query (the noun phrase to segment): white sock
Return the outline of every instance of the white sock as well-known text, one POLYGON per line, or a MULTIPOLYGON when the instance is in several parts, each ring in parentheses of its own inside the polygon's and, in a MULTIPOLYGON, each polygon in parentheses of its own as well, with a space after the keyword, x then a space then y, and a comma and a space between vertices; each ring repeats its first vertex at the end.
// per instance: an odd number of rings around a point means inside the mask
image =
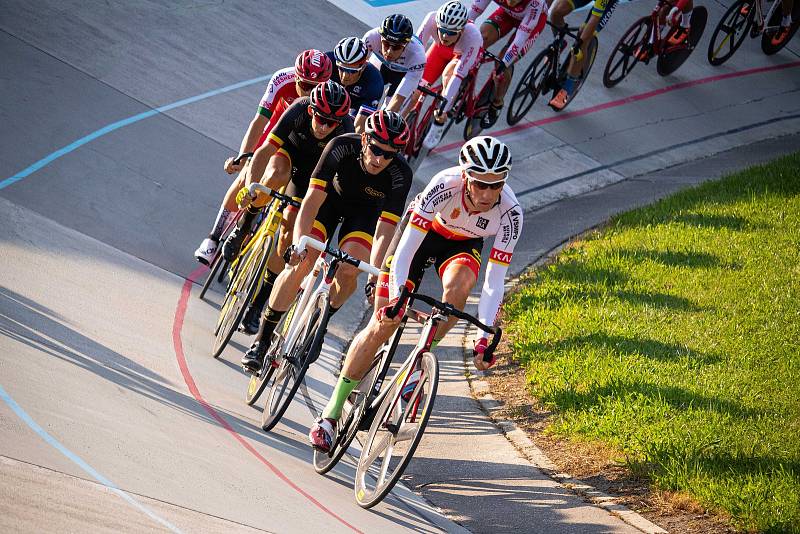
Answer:
POLYGON ((691 12, 687 13, 682 13, 682 17, 680 25, 685 28, 688 28, 690 25, 691 16, 691 12))
POLYGON ((787 27, 791 26, 792 20, 792 16, 790 13, 789 15, 782 17, 781 24, 783 27, 787 27))

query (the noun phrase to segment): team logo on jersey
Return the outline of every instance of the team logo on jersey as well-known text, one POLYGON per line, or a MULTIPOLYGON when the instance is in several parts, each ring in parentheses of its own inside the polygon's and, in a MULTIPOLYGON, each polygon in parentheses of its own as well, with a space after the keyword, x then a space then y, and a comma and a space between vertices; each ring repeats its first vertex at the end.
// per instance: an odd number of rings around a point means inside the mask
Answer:
POLYGON ((476 226, 477 226, 482 229, 486 229, 488 224, 489 220, 479 216, 476 222, 476 226))
POLYGON ((459 208, 457 207, 455 207, 452 211, 450 215, 451 220, 452 219, 457 219, 461 212, 459 208))
POLYGON ((380 198, 384 198, 385 194, 382 192, 374 189, 368 186, 366 187, 365 187, 364 191, 371 196, 380 198))
POLYGON ((511 261, 512 257, 512 253, 502 251, 492 248, 490 255, 490 260, 503 264, 508 265, 511 261))

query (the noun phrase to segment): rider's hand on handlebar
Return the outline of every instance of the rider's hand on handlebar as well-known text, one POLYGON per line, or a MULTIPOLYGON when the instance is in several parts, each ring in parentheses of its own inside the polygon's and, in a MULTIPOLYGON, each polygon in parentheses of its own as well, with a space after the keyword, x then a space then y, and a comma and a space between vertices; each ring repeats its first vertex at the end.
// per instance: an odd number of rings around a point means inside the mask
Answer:
POLYGON ((382 307, 377 310, 376 315, 379 322, 390 322, 388 323, 394 322, 399 323, 403 317, 405 313, 405 305, 401 307, 397 314, 394 318, 387 317, 387 312, 395 306, 399 299, 394 297, 387 305, 382 307))
POLYGON ((493 72, 493 76, 494 78, 498 78, 502 77, 507 67, 503 61, 500 61, 500 62, 496 64, 495 70, 493 72))
POLYGON ((369 274, 368 280, 366 284, 364 289, 367 300, 370 306, 374 305, 375 294, 377 285, 377 277, 369 274))
POLYGON ((236 200, 237 206, 241 209, 245 209, 255 200, 256 196, 251 196, 247 187, 242 187, 238 192, 236 196, 236 200))
POLYGON ((286 262, 287 266, 295 266, 302 262, 305 258, 307 254, 307 250, 298 250, 297 245, 292 244, 286 251, 283 256, 284 261, 286 262))
POLYGON ((238 156, 229 158, 225 161, 224 168, 225 172, 229 174, 240 171, 246 164, 249 158, 241 158, 238 164, 234 161, 241 156, 236 155, 238 156))
POLYGON ((483 360, 487 354, 488 345, 488 338, 482 337, 474 344, 473 354, 473 358, 475 366, 478 370, 483 371, 492 367, 496 362, 496 357, 493 352, 488 354, 491 358, 489 362, 483 360))

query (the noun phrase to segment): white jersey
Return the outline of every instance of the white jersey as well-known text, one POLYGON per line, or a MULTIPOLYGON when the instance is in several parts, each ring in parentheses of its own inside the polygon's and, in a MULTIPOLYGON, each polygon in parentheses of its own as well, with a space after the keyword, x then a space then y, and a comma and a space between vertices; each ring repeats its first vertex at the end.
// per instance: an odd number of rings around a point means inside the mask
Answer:
POLYGON ((503 186, 498 203, 487 212, 471 213, 466 206, 466 193, 460 167, 451 167, 438 173, 412 203, 409 223, 401 238, 391 264, 389 278, 389 299, 398 297, 402 283, 397 282, 407 280, 413 258, 428 231, 432 230, 446 238, 457 240, 494 237, 478 308, 478 319, 489 326, 493 325, 502 302, 506 272, 522 230, 523 220, 522 210, 511 188, 507 185, 503 186))
POLYGON ((419 39, 415 36, 408 42, 399 58, 393 61, 388 61, 381 53, 381 37, 378 29, 374 28, 365 33, 363 40, 367 47, 372 53, 369 61, 380 71, 384 65, 388 70, 403 74, 402 80, 397 87, 395 94, 408 98, 420 83, 425 66, 426 60, 425 49, 419 39))
MULTIPOLYGON (((445 111, 449 111, 457 94, 462 81, 480 58, 483 41, 479 28, 473 22, 468 22, 462 31, 461 36, 452 48, 453 53, 457 60, 453 76, 445 89, 443 95, 447 100, 447 105, 445 111)), ((432 11, 427 14, 420 27, 418 35, 422 44, 427 46, 429 41, 433 40, 436 45, 443 46, 439 39, 436 23, 436 11, 432 11)))

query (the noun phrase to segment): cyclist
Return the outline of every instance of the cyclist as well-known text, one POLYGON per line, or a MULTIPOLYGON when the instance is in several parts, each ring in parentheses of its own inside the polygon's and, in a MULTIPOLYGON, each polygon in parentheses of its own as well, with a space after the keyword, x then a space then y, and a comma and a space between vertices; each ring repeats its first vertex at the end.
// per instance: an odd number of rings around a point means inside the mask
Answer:
MULTIPOLYGON (((274 73, 268 84, 255 116, 251 121, 240 145, 240 154, 254 151, 263 144, 266 137, 281 115, 294 100, 301 96, 308 96, 313 88, 319 83, 327 81, 332 75, 332 63, 326 55, 318 50, 310 49, 302 52, 297 56, 294 68, 284 68, 274 73)), ((198 261, 207 265, 211 262, 216 252, 221 234, 230 215, 237 210, 235 199, 237 192, 245 185, 244 176, 240 174, 227 191, 210 233, 195 252, 195 256, 198 261)), ((237 165, 233 163, 235 158, 228 158, 223 166, 228 174, 240 171, 247 162, 243 161, 237 165)))
MULTIPOLYGON (((256 150, 248 170, 247 183, 257 181, 275 190, 286 186, 285 194, 299 201, 305 196, 313 169, 327 143, 336 136, 354 131, 352 119, 348 115, 350 104, 349 95, 340 84, 330 80, 316 86, 308 97, 299 98, 286 110, 268 136, 266 143, 256 150)), ((273 284, 284 265, 280 255, 288 245, 297 210, 290 206, 284 210, 281 228, 273 255, 269 260, 266 280, 243 319, 242 329, 248 336, 257 332, 259 324, 259 318, 267 301, 273 284)), ((232 257, 238 252, 256 213, 270 200, 263 195, 254 199, 244 196, 248 189, 242 188, 236 200, 246 204, 245 211, 238 224, 223 245, 223 255, 232 257)))
POLYGON ((461 86, 462 81, 479 59, 482 41, 480 31, 472 22, 468 22, 468 11, 458 0, 449 0, 436 11, 427 14, 419 30, 419 39, 425 46, 431 39, 434 43, 428 48, 426 65, 423 74, 423 83, 430 85, 441 76, 443 81, 444 93, 447 103, 444 109, 436 109, 430 130, 423 141, 423 146, 429 150, 435 147, 441 139, 446 119, 461 86))
MULTIPOLYGON (((462 310, 477 280, 481 262, 481 250, 484 238, 494 237, 478 309, 478 318, 486 324, 494 324, 504 293, 504 278, 522 229, 522 211, 512 190, 506 183, 512 160, 509 148, 494 137, 478 136, 465 143, 460 150, 459 166, 446 169, 438 173, 415 199, 398 227, 387 253, 376 293, 375 311, 368 324, 355 338, 348 351, 340 377, 321 416, 310 429, 309 438, 313 447, 324 452, 329 451, 335 435, 335 427, 345 400, 368 370, 376 352, 398 327, 403 311, 394 320, 386 317, 387 310, 397 302, 401 286, 405 285, 412 290, 420 285, 425 265, 432 258, 443 285, 443 300, 462 310)), ((489 343, 486 334, 482 333, 474 342, 474 364, 481 371, 494 365, 494 356, 489 363, 482 361, 489 343)), ((453 316, 437 333, 438 340, 456 323, 453 316)), ((414 374, 408 382, 413 383, 414 374)))
MULTIPOLYGON (((513 65, 523 57, 533 44, 545 26, 547 18, 547 5, 544 0, 494 0, 499 7, 481 24, 480 29, 483 40, 483 48, 487 49, 515 28, 514 39, 502 51, 502 62, 496 66, 493 75, 494 90, 491 105, 481 121, 482 128, 489 128, 496 122, 513 75, 513 65)), ((473 0, 469 13, 469 20, 475 20, 483 13, 491 0, 473 0)))
POLYGON ((368 62, 370 52, 363 40, 357 37, 348 37, 340 40, 332 52, 327 52, 328 57, 335 63, 336 68, 333 73, 332 79, 342 84, 349 93, 351 101, 351 114, 356 120, 355 126, 357 133, 361 131, 367 115, 376 109, 383 95, 384 87, 380 71, 373 65, 368 62))
MULTIPOLYGON (((357 259, 377 264, 381 262, 403 209, 412 181, 412 171, 403 157, 396 157, 407 142, 410 134, 404 119, 395 112, 381 110, 372 113, 367 119, 364 133, 342 135, 329 142, 316 165, 293 230, 293 243, 297 244, 302 236, 309 235, 323 242, 333 233, 340 219, 339 248, 357 259)), ((298 250, 293 244, 284 255, 292 267, 283 270, 276 280, 253 345, 245 354, 241 362, 246 372, 256 372, 261 368, 274 328, 291 304, 303 279, 311 271, 318 253, 298 250)), ((331 313, 335 313, 355 289, 358 270, 350 265, 342 265, 337 273, 332 292, 331 313)))
POLYGON ((592 8, 581 28, 580 37, 582 45, 579 53, 572 56, 567 69, 567 76, 563 85, 548 103, 554 110, 559 111, 563 110, 573 93, 577 82, 586 61, 587 50, 592 37, 600 32, 608 22, 619 0, 555 0, 549 11, 550 20, 555 26, 562 27, 566 25, 564 17, 575 9, 588 5, 590 1, 594 1, 592 8))
POLYGON ((775 34, 772 39, 772 46, 780 46, 788 37, 791 31, 792 19, 792 15, 794 0, 782 0, 781 4, 782 6, 782 16, 779 30, 775 34))
POLYGON ((400 112, 405 108, 404 104, 420 83, 426 60, 425 49, 420 41, 414 37, 412 23, 407 17, 401 14, 393 14, 385 18, 380 27, 370 30, 364 35, 363 40, 371 54, 369 61, 380 70, 384 84, 390 86, 386 96, 391 98, 384 108, 391 111, 400 112))

